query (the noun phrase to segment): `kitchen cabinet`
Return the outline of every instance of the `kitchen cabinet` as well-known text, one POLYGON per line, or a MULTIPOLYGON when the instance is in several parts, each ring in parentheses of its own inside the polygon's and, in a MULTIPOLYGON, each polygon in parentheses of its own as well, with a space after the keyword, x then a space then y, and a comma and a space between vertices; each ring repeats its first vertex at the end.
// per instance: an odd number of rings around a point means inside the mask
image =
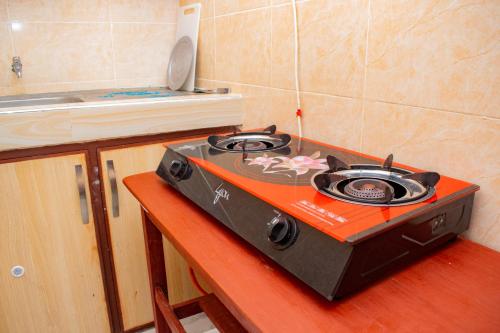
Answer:
MULTIPOLYGON (((0 151, 0 333, 35 332, 97 332, 132 333, 153 323, 141 219, 137 205, 123 185, 121 180, 130 174, 154 170, 159 162, 165 149, 161 143, 183 138, 235 131, 233 126, 171 133, 163 133, 40 147, 0 151), (22 266, 13 273, 23 275, 16 278, 10 272, 16 266, 22 266), (116 207, 113 213, 113 202, 120 203, 116 207)), ((183 258, 165 241, 165 256, 171 259, 167 265, 168 278, 173 282, 169 286, 172 302, 179 302, 199 295, 190 280, 189 269, 183 258)))
MULTIPOLYGON (((143 232, 139 205, 123 184, 122 179, 130 175, 155 170, 166 149, 161 143, 149 144, 108 150, 104 148, 99 150, 99 157, 102 170, 106 211, 119 298, 124 329, 127 330, 147 324, 153 321, 152 305, 150 293, 143 232)), ((164 238, 167 277, 169 281, 169 296, 171 303, 177 303, 200 295, 190 281, 188 267, 185 261, 164 238)))
POLYGON ((111 332, 108 315, 97 245, 93 214, 91 205, 85 152, 63 156, 49 157, 11 162, 7 161, 0 164, 0 319, 0 332, 18 333, 41 332, 111 332))

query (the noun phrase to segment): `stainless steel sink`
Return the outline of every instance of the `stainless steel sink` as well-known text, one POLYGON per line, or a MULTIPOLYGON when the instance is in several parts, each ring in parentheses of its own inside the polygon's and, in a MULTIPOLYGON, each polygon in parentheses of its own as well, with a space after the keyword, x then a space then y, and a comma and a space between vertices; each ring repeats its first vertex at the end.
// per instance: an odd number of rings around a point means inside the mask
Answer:
POLYGON ((28 98, 11 97, 9 98, 0 98, 0 108, 22 107, 27 106, 49 105, 54 104, 58 104, 77 103, 84 102, 84 100, 78 97, 72 96, 58 96, 56 97, 50 97, 28 98))
MULTIPOLYGON (((164 87, 150 87, 146 88, 116 89, 89 90, 85 91, 60 92, 35 94, 16 95, 8 96, 0 96, 0 112, 11 111, 5 109, 12 108, 22 108, 13 111, 16 112, 24 112, 23 108, 29 111, 33 107, 38 110, 42 109, 46 110, 57 109, 57 105, 64 104, 91 103, 119 103, 124 100, 139 99, 151 99, 182 96, 194 95, 197 94, 193 92, 177 91, 171 91, 164 87), (46 106, 41 108, 38 106, 46 106)), ((84 106, 85 104, 71 106, 77 107, 84 106)))

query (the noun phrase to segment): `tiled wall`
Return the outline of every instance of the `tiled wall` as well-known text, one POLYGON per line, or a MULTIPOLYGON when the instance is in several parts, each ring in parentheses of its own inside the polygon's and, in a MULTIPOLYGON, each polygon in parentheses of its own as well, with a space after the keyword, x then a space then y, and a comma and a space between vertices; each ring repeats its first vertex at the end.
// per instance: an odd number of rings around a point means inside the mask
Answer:
POLYGON ((101 88, 166 85, 166 72, 170 51, 175 41, 176 0, 88 0, 84 1, 68 0, 0 0, 0 95, 101 88), (19 79, 10 70, 11 60, 13 55, 20 56, 23 64, 23 78, 19 79))
MULTIPOLYGON (((383 157, 392 152, 398 161, 467 180, 482 185, 475 204, 472 226, 467 237, 500 251, 500 120, 500 2, 496 0, 475 1, 461 0, 407 0, 311 0, 298 2, 300 41, 300 72, 304 118, 304 132, 306 136, 383 157)), ((294 113, 292 12, 289 0, 203 0, 198 75, 198 85, 229 87, 246 95, 245 127, 250 128, 276 123, 281 130, 296 132, 294 113)), ((197 2, 180 0, 181 4, 197 2)))

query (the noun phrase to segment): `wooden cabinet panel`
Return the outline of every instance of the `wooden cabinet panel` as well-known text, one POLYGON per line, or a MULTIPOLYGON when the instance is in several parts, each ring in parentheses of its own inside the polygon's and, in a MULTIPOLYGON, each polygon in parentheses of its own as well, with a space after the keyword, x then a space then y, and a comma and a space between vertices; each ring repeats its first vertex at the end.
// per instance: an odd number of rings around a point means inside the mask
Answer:
MULTIPOLYGON (((161 144, 152 144, 143 146, 131 147, 112 150, 101 151, 100 156, 103 173, 106 205, 115 270, 124 328, 130 329, 153 321, 153 317, 148 277, 144 242, 140 210, 140 206, 123 184, 123 178, 133 174, 155 170, 159 163, 165 151, 165 147, 161 144), (113 178, 115 178, 117 193, 113 199, 113 178), (115 203, 115 211, 112 210, 115 203)), ((165 253, 167 260, 167 275, 169 286, 169 294, 173 303, 199 296, 189 280, 189 275, 185 261, 169 244, 165 243, 165 253)))
POLYGON ((18 333, 37 332, 109 332, 110 328, 100 267, 86 171, 85 154, 72 155, 0 164, 0 332, 18 333), (88 211, 88 224, 83 224, 82 211, 75 170, 76 165, 82 165, 82 184, 86 188, 82 203, 88 211), (14 277, 11 273, 11 268, 18 265, 26 269, 21 277, 14 277))

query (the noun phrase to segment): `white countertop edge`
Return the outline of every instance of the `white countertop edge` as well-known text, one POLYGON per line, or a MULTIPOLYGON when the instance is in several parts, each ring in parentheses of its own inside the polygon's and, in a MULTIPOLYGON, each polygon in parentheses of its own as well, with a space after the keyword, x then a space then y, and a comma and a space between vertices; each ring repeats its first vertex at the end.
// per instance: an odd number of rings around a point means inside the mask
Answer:
POLYGON ((5 114, 10 114, 53 111, 64 110, 92 109, 94 108, 128 106, 142 106, 163 104, 167 105, 168 104, 191 104, 202 103, 206 101, 214 101, 242 99, 242 95, 238 94, 206 94, 202 95, 174 96, 163 97, 147 98, 128 99, 109 101, 87 102, 60 104, 44 105, 25 107, 5 108, 5 110, 0 110, 0 115, 5 114))

